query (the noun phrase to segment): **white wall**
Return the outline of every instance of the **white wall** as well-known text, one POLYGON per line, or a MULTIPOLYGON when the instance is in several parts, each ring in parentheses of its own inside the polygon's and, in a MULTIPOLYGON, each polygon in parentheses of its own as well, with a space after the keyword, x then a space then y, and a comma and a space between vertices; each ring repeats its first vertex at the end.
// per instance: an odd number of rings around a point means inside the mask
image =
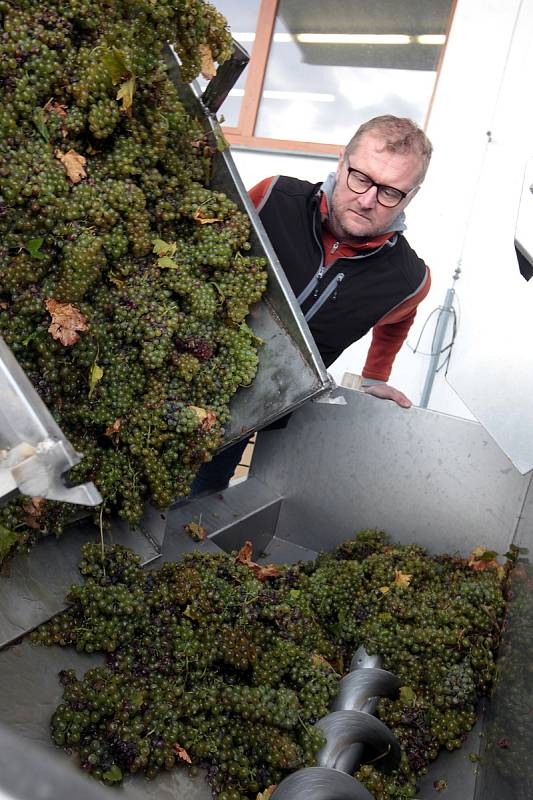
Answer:
MULTIPOLYGON (((396 360, 390 382, 405 391, 415 402, 419 401, 429 361, 428 356, 436 315, 430 321, 420 343, 421 353, 414 354, 408 345, 414 346, 431 311, 442 303, 457 265, 463 269, 463 278, 456 284, 459 328, 472 307, 484 303, 484 286, 482 278, 466 281, 468 264, 463 263, 463 256, 488 148, 497 132, 493 131, 498 103, 502 104, 501 90, 505 84, 504 108, 510 113, 517 104, 528 102, 532 75, 527 75, 513 87, 504 78, 512 47, 527 47, 526 41, 533 40, 533 31, 516 38, 515 26, 531 17, 524 14, 524 8, 533 9, 533 0, 458 0, 452 27, 429 121, 427 132, 434 145, 434 156, 424 186, 408 208, 407 216, 409 241, 432 269, 432 290, 422 306, 405 345, 396 360)), ((283 173, 315 181, 322 179, 334 166, 335 160, 302 156, 239 151, 235 150, 233 154, 247 188, 268 175, 283 173)), ((432 409, 469 418, 473 416, 447 382, 442 371, 436 379, 430 404, 432 409)), ((348 349, 329 370, 339 382, 345 371, 361 372, 369 342, 367 337, 348 349)), ((487 218, 487 236, 498 235, 497 219, 487 218)), ((502 270, 517 270, 516 262, 502 265, 502 270)), ((521 182, 515 188, 520 193, 521 182)))

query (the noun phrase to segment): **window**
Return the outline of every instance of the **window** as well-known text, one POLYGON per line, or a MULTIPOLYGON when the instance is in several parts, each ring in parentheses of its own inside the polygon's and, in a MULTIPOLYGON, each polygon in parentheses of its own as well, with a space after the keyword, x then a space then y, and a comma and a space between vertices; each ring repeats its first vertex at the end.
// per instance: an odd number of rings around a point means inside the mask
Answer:
POLYGON ((234 37, 251 55, 250 63, 222 107, 226 136, 233 145, 258 148, 335 154, 363 120, 385 113, 411 117, 423 126, 427 117, 454 5, 452 0, 248 0, 215 0, 216 6, 226 17, 234 37))

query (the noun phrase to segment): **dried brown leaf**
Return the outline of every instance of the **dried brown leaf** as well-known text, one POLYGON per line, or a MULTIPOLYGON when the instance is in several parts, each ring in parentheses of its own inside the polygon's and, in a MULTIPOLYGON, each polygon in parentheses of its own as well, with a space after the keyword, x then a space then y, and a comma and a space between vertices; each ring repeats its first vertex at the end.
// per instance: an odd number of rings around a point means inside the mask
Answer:
POLYGON ((478 546, 471 551, 469 558, 467 562, 469 567, 475 571, 479 571, 489 569, 495 569, 499 578, 503 579, 505 572, 505 567, 497 561, 495 551, 488 550, 484 547, 478 546))
POLYGON ((180 760, 184 761, 187 763, 191 764, 192 760, 186 750, 176 742, 173 746, 174 751, 180 760))
POLYGON ((34 529, 40 529, 40 518, 46 506, 46 499, 42 497, 31 497, 23 505, 23 509, 25 512, 24 522, 30 527, 34 529))
POLYGON ((68 178, 70 179, 72 183, 79 183, 87 174, 84 168, 86 161, 85 157, 77 153, 72 149, 63 154, 61 150, 57 149, 55 152, 55 156, 61 161, 67 173, 68 178))
POLYGON ((240 563, 252 570, 257 579, 263 581, 270 577, 276 577, 281 574, 280 569, 274 564, 263 566, 253 561, 251 557, 252 555, 252 544, 248 539, 239 551, 235 559, 235 563, 240 563))
POLYGON ((116 433, 120 430, 121 426, 121 418, 117 418, 111 425, 106 428, 105 433, 106 436, 110 437, 115 433, 116 433))
POLYGON ((202 429, 208 431, 212 429, 216 423, 217 419, 216 415, 214 412, 195 406, 190 406, 191 408, 196 414, 201 424, 202 429))
POLYGON ((45 305, 52 318, 52 322, 48 329, 54 339, 59 340, 62 344, 66 346, 74 344, 79 340, 79 335, 76 331, 82 331, 87 330, 86 318, 81 313, 77 307, 71 304, 63 304, 59 303, 53 299, 49 298, 45 300, 45 305))
POLYGON ((195 541, 199 542, 205 540, 207 535, 207 529, 200 524, 192 521, 184 525, 184 529, 187 534, 195 541))
POLYGON ((202 75, 206 80, 210 80, 217 75, 217 70, 213 58, 211 49, 208 44, 201 43, 198 48, 201 60, 201 65, 200 70, 202 75))
POLYGON ((67 106, 63 104, 55 103, 51 103, 44 108, 50 113, 54 113, 63 118, 67 117, 67 106))
POLYGON ((204 216, 203 212, 201 207, 196 209, 193 215, 193 219, 200 224, 210 224, 222 221, 220 218, 212 217, 208 217, 204 216))

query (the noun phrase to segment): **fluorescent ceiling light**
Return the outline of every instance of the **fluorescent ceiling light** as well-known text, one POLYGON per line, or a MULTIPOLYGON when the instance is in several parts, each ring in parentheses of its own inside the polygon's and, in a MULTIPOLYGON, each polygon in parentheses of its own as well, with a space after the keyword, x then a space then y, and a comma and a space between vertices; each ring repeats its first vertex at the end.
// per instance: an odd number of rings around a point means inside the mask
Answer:
POLYGON ((304 100, 316 102, 335 102, 335 95, 327 93, 321 93, 305 92, 272 90, 265 90, 263 94, 264 99, 289 100, 304 100))
POLYGON ((444 45, 446 41, 446 37, 444 34, 438 35, 431 35, 419 35, 414 37, 415 41, 419 44, 428 45, 444 45))
MULTIPOLYGON (((336 97, 332 94, 326 93, 298 92, 298 91, 265 90, 262 95, 265 99, 286 100, 306 100, 316 102, 334 102, 336 97)), ((229 96, 236 97, 243 97, 245 93, 243 89, 234 88, 229 92, 229 96)))
MULTIPOLYGON (((444 34, 407 35, 397 34, 339 34, 301 33, 293 35, 288 33, 274 33, 273 38, 274 43, 289 43, 295 41, 310 44, 355 44, 400 45, 404 44, 443 45, 447 39, 444 34)), ((240 42, 255 42, 256 34, 252 32, 233 32, 231 36, 240 42)))
POLYGON ((409 44, 411 41, 411 37, 407 35, 355 34, 331 34, 309 33, 300 33, 295 36, 296 40, 301 43, 334 44, 409 44))

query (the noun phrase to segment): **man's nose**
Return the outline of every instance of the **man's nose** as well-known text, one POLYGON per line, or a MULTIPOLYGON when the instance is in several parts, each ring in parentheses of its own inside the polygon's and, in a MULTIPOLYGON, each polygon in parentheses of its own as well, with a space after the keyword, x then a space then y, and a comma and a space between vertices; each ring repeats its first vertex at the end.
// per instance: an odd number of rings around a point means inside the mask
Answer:
POLYGON ((376 205, 377 201, 377 191, 378 191, 376 186, 372 186, 364 193, 358 196, 360 208, 372 208, 376 205))

